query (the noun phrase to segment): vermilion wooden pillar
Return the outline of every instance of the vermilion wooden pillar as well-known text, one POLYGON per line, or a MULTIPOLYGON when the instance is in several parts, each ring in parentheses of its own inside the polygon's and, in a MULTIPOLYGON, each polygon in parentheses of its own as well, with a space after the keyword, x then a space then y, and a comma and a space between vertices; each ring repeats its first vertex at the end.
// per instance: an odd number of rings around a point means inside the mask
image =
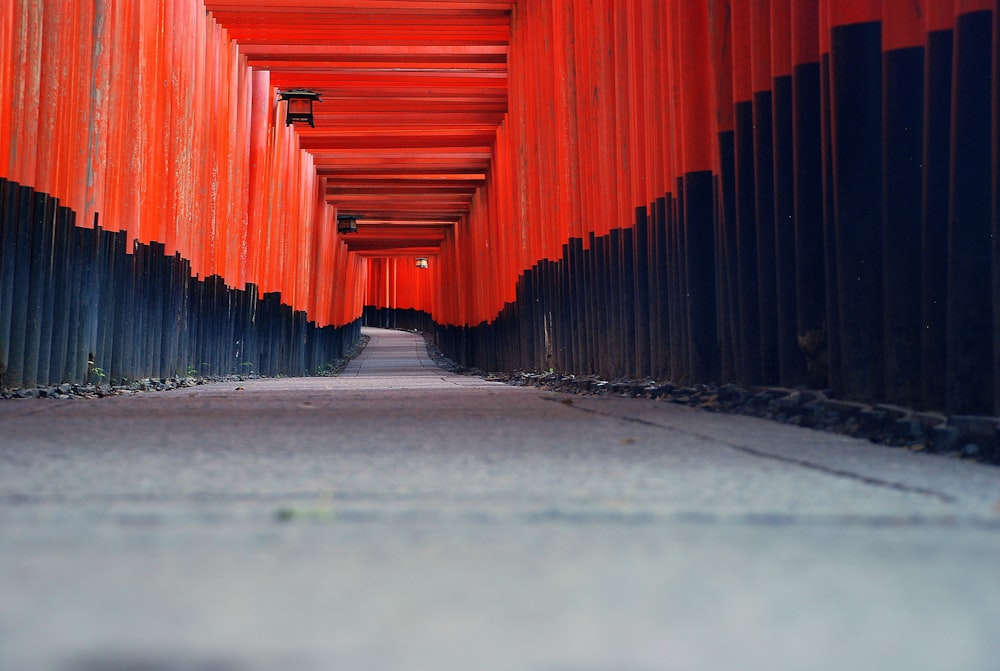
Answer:
POLYGON ((884 169, 883 176, 882 232, 884 291, 883 316, 884 334, 885 398, 891 402, 911 406, 919 403, 921 395, 920 349, 921 329, 921 241, 920 228, 924 166, 923 156, 925 28, 922 13, 916 5, 899 0, 887 0, 883 3, 882 50, 883 108, 882 112, 884 169))
MULTIPOLYGON (((667 143, 664 153, 664 160, 667 180, 666 205, 666 217, 664 241, 666 255, 663 266, 665 274, 661 281, 665 286, 665 299, 668 315, 667 355, 669 359, 667 373, 670 378, 676 380, 685 380, 688 373, 687 302, 684 267, 683 189, 680 188, 684 170, 682 163, 682 110, 678 96, 680 73, 679 53, 676 47, 667 49, 665 54, 663 80, 666 113, 663 117, 665 139, 667 143)), ((678 3, 664 3, 661 19, 668 44, 680 44, 680 24, 678 18, 678 3)))
POLYGON ((881 397, 883 390, 883 314, 881 217, 883 196, 882 181, 884 161, 882 148, 881 3, 876 0, 847 4, 830 2, 830 126, 833 216, 832 229, 836 255, 835 270, 840 380, 834 380, 836 391, 852 398, 871 400, 881 397))
POLYGON ((758 259, 755 202, 756 193, 754 164, 752 89, 752 61, 751 0, 733 0, 731 4, 732 20, 732 71, 734 111, 734 159, 735 214, 737 229, 737 254, 739 310, 738 317, 739 326, 736 353, 736 380, 746 385, 762 382, 761 349, 761 307, 759 302, 758 277, 759 264, 758 259))
POLYGON ((956 5, 955 34, 951 107, 950 203, 948 225, 947 361, 946 406, 951 412, 974 413, 990 412, 994 407, 993 371, 985 364, 997 355, 991 317, 993 272, 991 195, 995 184, 992 180, 992 142, 988 141, 993 125, 992 92, 997 84, 991 81, 992 35, 994 3, 984 0, 957 0, 956 5))
POLYGON ((822 170, 822 193, 823 283, 825 288, 823 329, 817 341, 821 343, 821 360, 826 370, 826 389, 843 390, 840 338, 839 285, 837 279, 837 259, 838 253, 835 222, 834 150, 831 84, 831 12, 829 4, 820 0, 819 15, 820 90, 819 98, 820 112, 820 143, 822 170))
POLYGON ((828 368, 826 310, 827 298, 824 267, 823 161, 822 142, 822 83, 820 61, 820 23, 819 0, 794 0, 791 5, 792 93, 793 172, 795 236, 796 344, 804 359, 808 383, 818 389, 828 386, 828 368))
POLYGON ((677 17, 682 28, 679 47, 679 74, 682 135, 682 183, 684 240, 688 310, 688 374, 695 380, 716 380, 720 371, 716 303, 715 206, 714 181, 712 173, 716 131, 710 74, 709 17, 707 5, 683 2, 679 4, 677 17))
POLYGON ((795 147, 793 91, 793 55, 792 0, 771 0, 769 20, 771 55, 773 152, 774 216, 775 225, 776 337, 778 364, 778 381, 782 386, 791 387, 806 382, 806 360, 797 343, 797 303, 795 221, 795 147))
POLYGON ((721 2, 711 5, 711 79, 714 83, 718 123, 717 144, 718 159, 717 190, 717 268, 719 280, 717 292, 720 345, 720 371, 722 379, 730 380, 736 379, 737 334, 743 330, 739 317, 738 260, 738 234, 735 204, 736 200, 733 89, 733 47, 731 27, 732 8, 729 3, 721 2))
MULTIPOLYGON (((993 159, 992 172, 993 176, 992 191, 993 257, 993 278, 994 334, 1000 333, 1000 86, 996 85, 1000 82, 1000 10, 993 8, 993 58, 992 79, 993 83, 992 112, 992 153, 993 159)), ((994 350, 994 376, 993 380, 994 400, 993 415, 1000 414, 1000 347, 994 350)))
POLYGON ((774 96, 772 89, 770 10, 771 0, 756 0, 750 3, 750 54, 752 138, 753 150, 753 215, 755 224, 757 257, 756 289, 758 295, 760 339, 759 359, 761 380, 768 384, 776 384, 779 378, 778 334, 778 296, 776 254, 775 178, 774 171, 774 96))
MULTIPOLYGON (((15 79, 14 74, 19 64, 16 59, 9 56, 0 55, 0 99, 8 102, 9 104, 0 105, 0 175, 12 176, 13 172, 10 160, 12 141, 16 140, 13 116, 15 97, 15 79)), ((0 44, 11 45, 15 44, 14 33, 17 27, 16 20, 19 6, 15 3, 5 3, 0 9, 0 44)))

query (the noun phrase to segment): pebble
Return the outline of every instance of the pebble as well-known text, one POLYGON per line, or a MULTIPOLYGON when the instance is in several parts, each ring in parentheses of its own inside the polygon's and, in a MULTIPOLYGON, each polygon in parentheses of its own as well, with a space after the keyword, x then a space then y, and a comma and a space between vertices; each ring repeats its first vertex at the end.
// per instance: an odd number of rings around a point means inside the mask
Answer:
POLYGON ((960 452, 963 458, 969 458, 974 459, 979 457, 981 453, 981 450, 979 446, 973 443, 970 443, 963 446, 960 452))

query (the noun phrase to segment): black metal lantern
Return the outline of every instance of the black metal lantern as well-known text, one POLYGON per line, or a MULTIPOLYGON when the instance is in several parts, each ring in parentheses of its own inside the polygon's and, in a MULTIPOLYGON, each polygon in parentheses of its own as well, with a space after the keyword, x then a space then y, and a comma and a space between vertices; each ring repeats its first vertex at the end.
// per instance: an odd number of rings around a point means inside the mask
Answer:
POLYGON ((338 233, 357 233, 357 217, 353 215, 343 215, 337 214, 337 229, 338 233))
POLYGON ((321 102, 320 95, 313 91, 305 89, 292 89, 279 93, 280 100, 287 101, 286 121, 286 125, 299 121, 308 122, 311 127, 315 127, 312 106, 314 102, 321 102))
POLYGON ((416 258, 416 267, 419 269, 428 269, 428 259, 423 257, 418 257, 420 258, 416 258))

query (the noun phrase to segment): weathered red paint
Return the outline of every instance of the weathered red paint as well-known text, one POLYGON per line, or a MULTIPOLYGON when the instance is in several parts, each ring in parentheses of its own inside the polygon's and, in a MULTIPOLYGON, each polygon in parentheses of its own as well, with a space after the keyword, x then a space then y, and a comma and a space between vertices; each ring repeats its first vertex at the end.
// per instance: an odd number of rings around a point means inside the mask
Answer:
POLYGON ((791 76, 792 72, 793 61, 792 56, 792 41, 793 37, 791 8, 794 0, 770 0, 770 15, 769 19, 771 62, 771 77, 791 76))
POLYGON ((820 36, 821 30, 819 5, 821 0, 796 0, 791 3, 791 23, 789 36, 791 43, 792 59, 793 65, 815 63, 819 61, 820 47, 820 36))
POLYGON ((730 3, 714 1, 711 5, 712 12, 710 16, 711 64, 711 79, 715 84, 716 108, 716 124, 720 132, 730 132, 734 130, 733 107, 733 48, 732 31, 733 9, 730 3))
POLYGON ((731 27, 732 35, 733 99, 735 103, 748 102, 752 99, 753 86, 752 13, 751 0, 734 0, 730 3, 732 20, 731 27))
POLYGON ((678 22, 683 28, 679 34, 679 77, 677 85, 682 132, 681 157, 681 174, 712 170, 716 131, 714 123, 712 87, 710 78, 709 19, 707 6, 700 3, 678 2, 678 22))
POLYGON ((882 0, 825 0, 828 1, 830 26, 835 27, 853 24, 878 21, 882 19, 882 0))
POLYGON ((771 0, 752 0, 750 10, 751 87, 754 93, 770 90, 772 73, 771 60, 772 56, 771 11, 771 0))
POLYGON ((928 10, 921 5, 934 3, 917 3, 906 0, 883 0, 883 13, 882 46, 884 51, 922 46, 924 41, 925 21, 924 13, 928 10))
MULTIPOLYGON (((274 92, 265 75, 253 75, 240 48, 196 0, 139 3, 107 0, 98 3, 79 1, 45 4, 23 1, 3 5, 4 51, 1 68, 19 77, 5 77, 2 163, 4 176, 56 196, 78 213, 78 223, 89 226, 97 214, 103 229, 124 230, 137 242, 163 242, 168 253, 178 252, 191 260, 192 272, 202 277, 217 273, 235 288, 252 281, 264 290, 281 291, 298 308, 310 304, 308 276, 315 271, 308 248, 317 234, 314 223, 323 214, 311 197, 318 186, 310 155, 295 148, 294 130, 275 127, 272 114, 274 92), (272 189, 272 178, 284 175, 284 192, 272 189)), ((342 323, 360 309, 360 302, 343 313, 316 315, 319 323, 342 323)))
POLYGON ((992 0, 955 0, 955 14, 958 15, 981 11, 997 11, 996 3, 992 0))

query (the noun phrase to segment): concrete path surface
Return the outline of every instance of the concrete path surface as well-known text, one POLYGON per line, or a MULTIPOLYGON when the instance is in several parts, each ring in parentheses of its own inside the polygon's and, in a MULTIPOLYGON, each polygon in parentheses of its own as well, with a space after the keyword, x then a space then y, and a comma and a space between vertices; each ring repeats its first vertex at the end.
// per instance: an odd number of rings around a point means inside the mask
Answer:
POLYGON ((656 401, 561 395, 453 375, 434 367, 416 334, 368 329, 372 342, 341 376, 255 380, 97 400, 21 400, 0 403, 0 668, 20 671, 455 670, 635 671, 658 670, 998 670, 1000 659, 1000 469, 875 445, 745 417, 717 415, 656 401))

